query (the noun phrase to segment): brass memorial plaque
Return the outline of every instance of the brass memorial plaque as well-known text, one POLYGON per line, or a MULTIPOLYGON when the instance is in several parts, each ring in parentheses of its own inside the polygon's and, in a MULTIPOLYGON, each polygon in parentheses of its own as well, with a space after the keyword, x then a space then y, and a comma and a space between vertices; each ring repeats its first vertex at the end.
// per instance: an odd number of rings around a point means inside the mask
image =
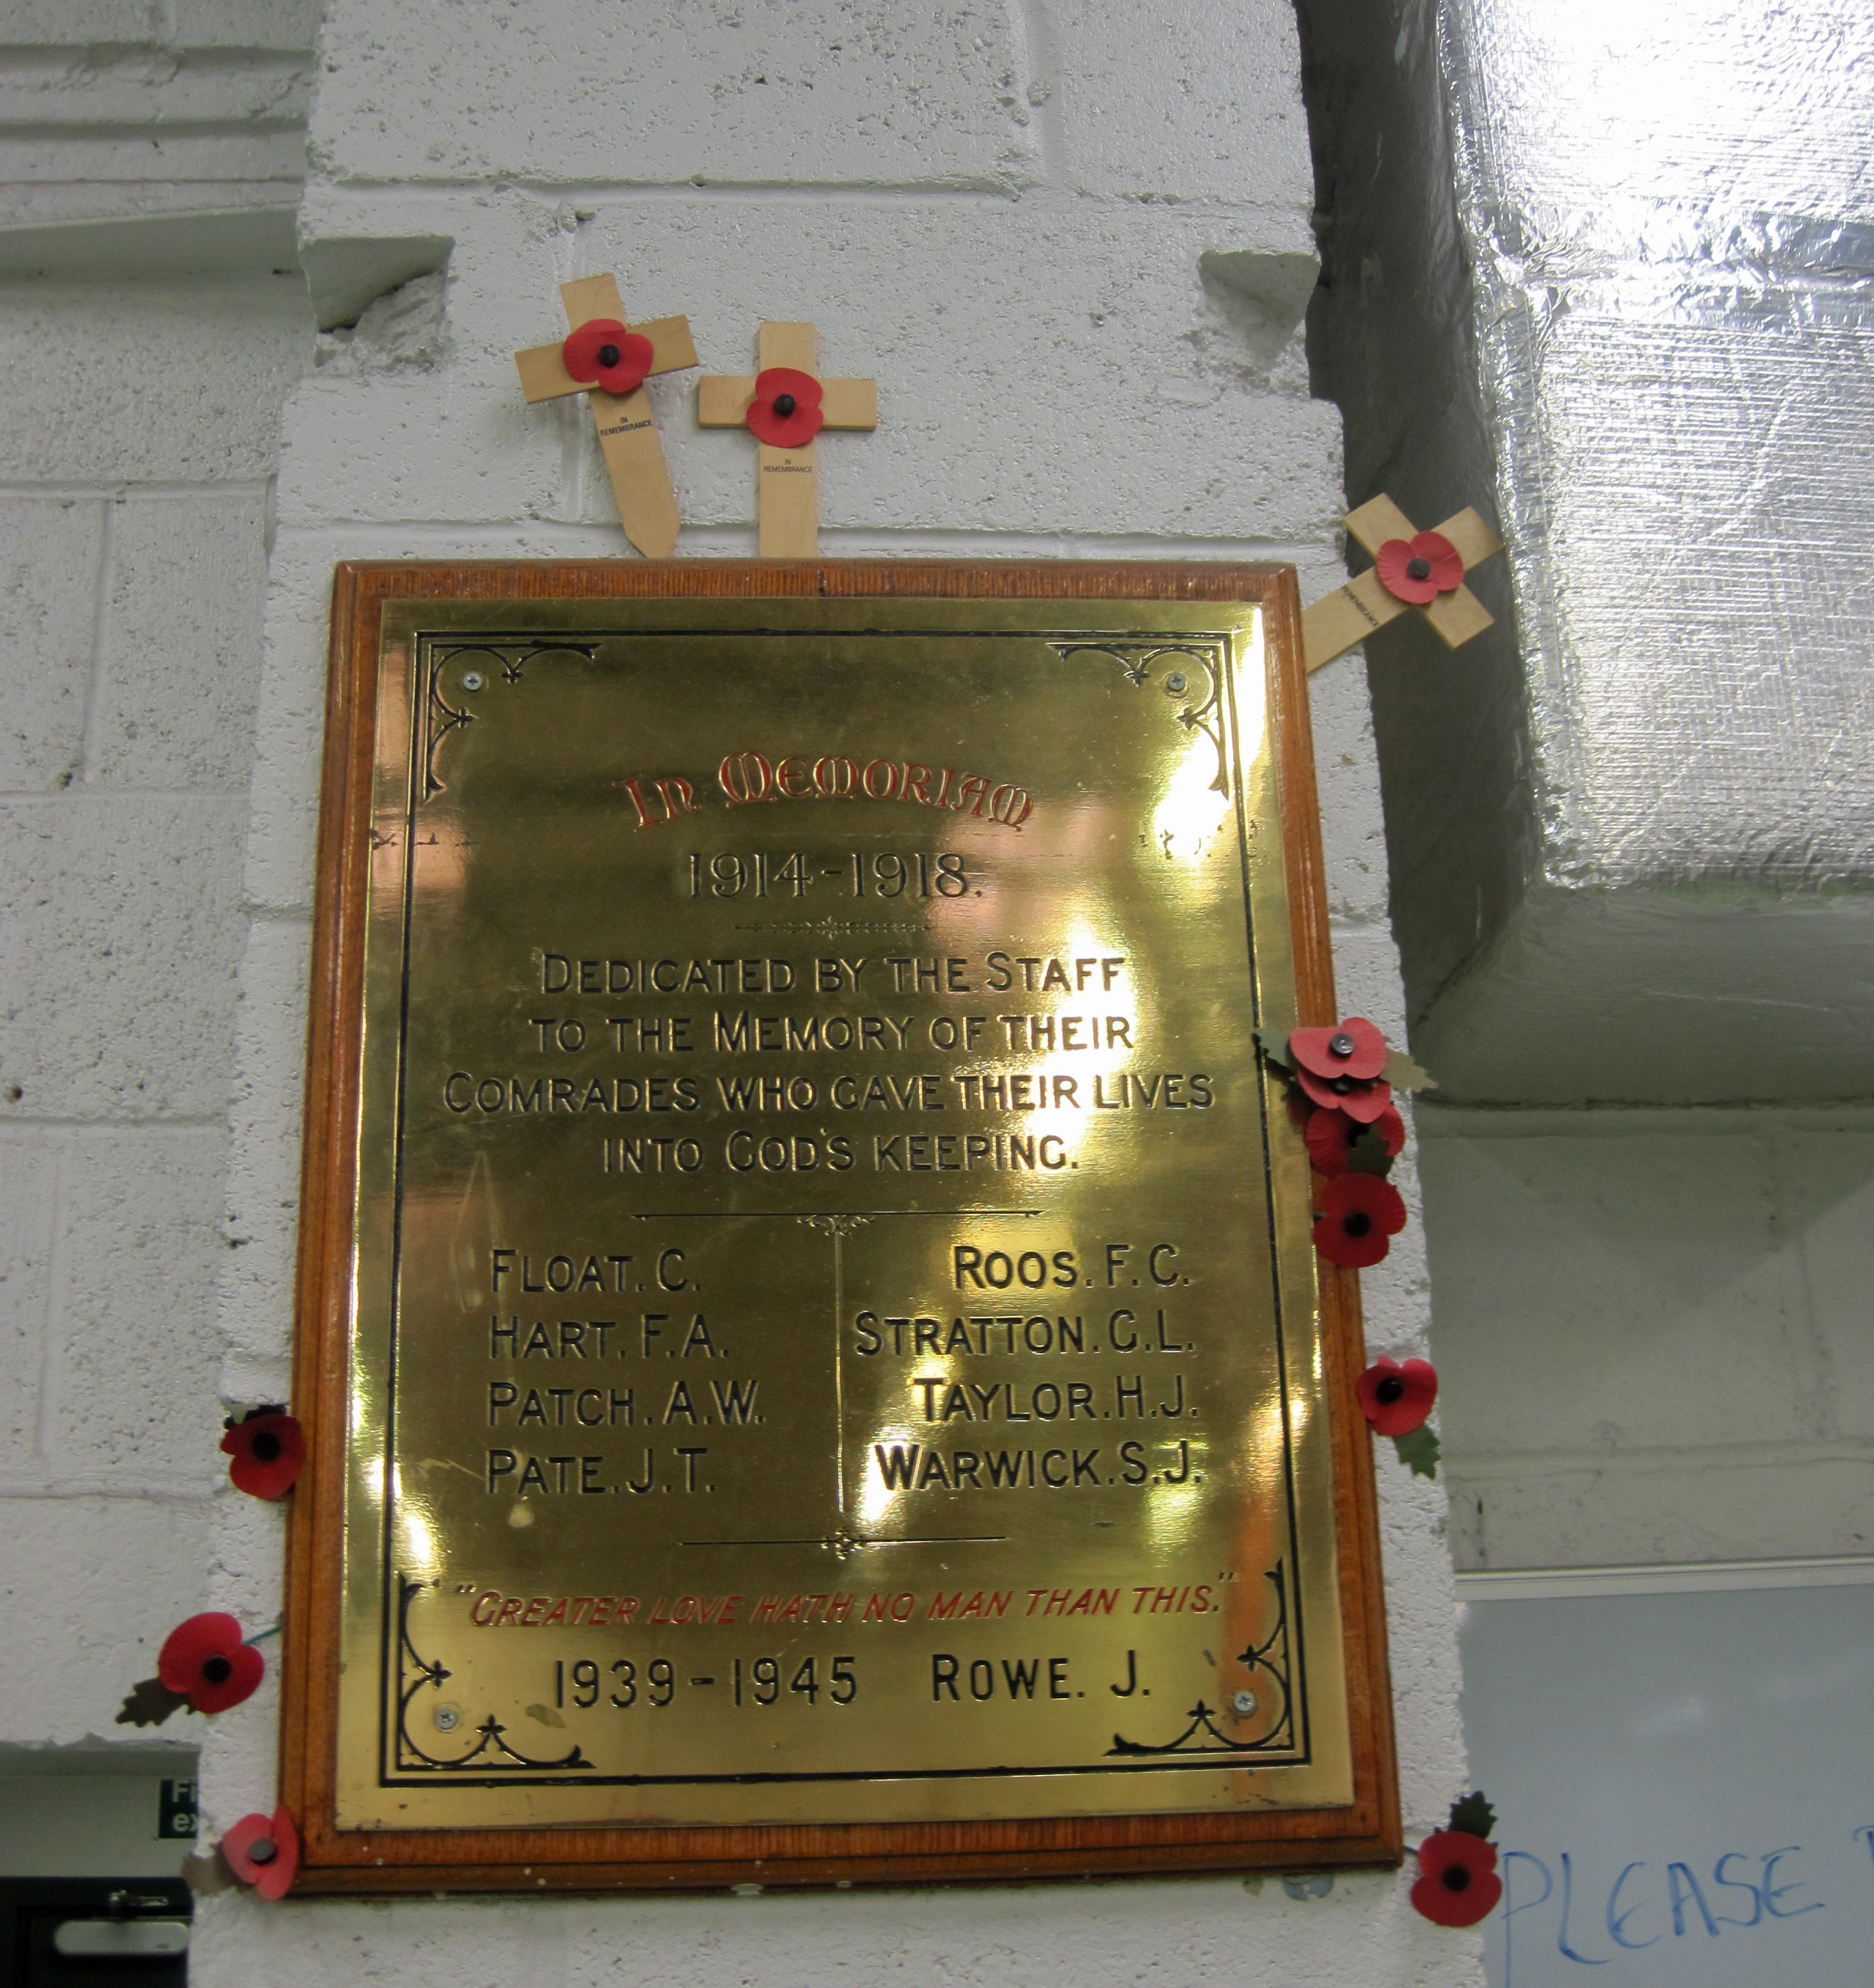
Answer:
POLYGON ((420 567, 342 575, 329 769, 299 1384, 319 1439, 295 1533, 287 1775, 306 1812, 312 1885, 692 1882, 1089 1869, 1396 1856, 1365 1436, 1344 1427, 1359 1346, 1342 1290, 1318 1290, 1306 1154, 1251 1035, 1298 1020, 1295 887, 1317 890, 1315 830, 1294 790, 1303 726, 1291 600, 1269 573, 1200 569, 1224 598, 1169 598, 1168 573, 1011 569, 978 591, 889 568, 719 568, 703 598, 679 593, 701 569, 564 569, 552 588, 501 567, 425 590, 420 567))

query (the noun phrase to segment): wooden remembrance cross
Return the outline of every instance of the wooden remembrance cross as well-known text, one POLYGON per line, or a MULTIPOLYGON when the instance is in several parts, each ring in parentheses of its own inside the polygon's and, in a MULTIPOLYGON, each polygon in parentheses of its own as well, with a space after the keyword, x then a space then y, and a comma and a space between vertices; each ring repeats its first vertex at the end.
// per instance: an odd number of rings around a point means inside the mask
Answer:
POLYGON ((763 322, 758 333, 760 376, 704 376, 699 387, 698 420, 702 427, 750 427, 760 440, 758 495, 760 553, 765 557, 812 557, 818 551, 817 460, 812 436, 821 428, 870 431, 876 427, 876 384, 872 379, 819 380, 817 374, 817 333, 812 323, 763 322), (795 379, 771 380, 778 370, 799 376, 795 379), (787 446, 775 445, 761 433, 763 428, 787 446))
MULTIPOLYGON (((1434 629, 1449 648, 1457 649, 1493 624, 1493 617, 1466 586, 1460 584, 1416 607, 1388 590, 1376 565, 1306 608, 1303 618, 1303 647, 1306 668, 1311 674, 1363 641, 1372 633, 1403 614, 1415 610, 1434 629)), ((1352 538, 1376 560, 1387 542, 1414 540, 1416 528, 1392 499, 1382 495, 1346 516, 1343 523, 1352 538)), ((1473 509, 1467 508, 1437 527, 1437 535, 1456 551, 1466 571, 1503 549, 1503 540, 1473 509)))
MULTIPOLYGON (((649 397, 641 383, 623 394, 607 391, 597 378, 576 379, 567 370, 566 343, 530 348, 514 355, 528 404, 587 393, 626 538, 646 557, 667 557, 675 546, 680 522, 649 397)), ((647 340, 650 349, 645 375, 655 375, 699 364, 687 317, 681 315, 626 327, 626 338, 647 340)), ((615 276, 607 274, 570 281, 559 286, 562 303, 576 338, 581 326, 597 320, 624 324, 623 309, 615 276)), ((606 367, 619 363, 603 357, 603 348, 598 357, 606 367)))

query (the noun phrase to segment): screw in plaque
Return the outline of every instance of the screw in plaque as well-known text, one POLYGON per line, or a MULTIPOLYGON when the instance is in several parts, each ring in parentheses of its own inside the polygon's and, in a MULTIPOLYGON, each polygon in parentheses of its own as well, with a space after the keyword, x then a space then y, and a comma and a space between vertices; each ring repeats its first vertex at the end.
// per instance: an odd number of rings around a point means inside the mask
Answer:
POLYGON ((1235 1692, 1232 1702, 1234 1709, 1239 1715, 1246 1716, 1254 1713, 1257 1706, 1257 1699, 1253 1692, 1245 1689, 1235 1692))
POLYGON ((478 691, 483 686, 484 678, 480 672, 471 671, 464 674, 461 680, 463 690, 470 692, 478 691))
POLYGON ((431 1716, 433 1724, 438 1731, 446 1733, 456 1729, 461 1723, 461 1714, 458 1707, 452 1703, 445 1702, 434 1708, 431 1716))

